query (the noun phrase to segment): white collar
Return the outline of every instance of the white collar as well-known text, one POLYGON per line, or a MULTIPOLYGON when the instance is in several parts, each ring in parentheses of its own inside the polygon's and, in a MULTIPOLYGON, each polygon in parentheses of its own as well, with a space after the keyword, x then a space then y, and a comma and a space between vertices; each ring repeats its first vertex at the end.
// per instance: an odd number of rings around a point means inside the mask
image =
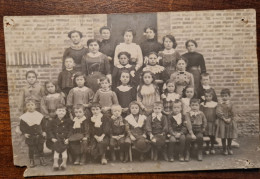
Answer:
POLYGON ((193 111, 188 112, 190 113, 190 116, 195 116, 201 113, 200 112, 200 111, 195 112, 193 111))
POLYGON ((223 102, 225 101, 221 100, 221 104, 231 105, 230 104, 230 100, 223 102))
POLYGON ((118 63, 117 68, 121 69, 122 68, 131 68, 133 66, 129 64, 128 64, 124 66, 120 64, 119 65, 118 63))
POLYGON ((206 102, 206 105, 203 101, 201 104, 202 106, 210 108, 215 108, 216 107, 218 103, 214 101, 209 101, 211 102, 206 102))
POLYGON ((81 128, 81 124, 85 119, 86 121, 86 117, 84 116, 80 117, 82 118, 75 117, 73 120, 74 123, 73 128, 73 129, 80 128, 81 128))
POLYGON ((180 95, 174 92, 175 93, 168 93, 167 96, 165 94, 166 101, 175 101, 176 99, 180 99, 180 95))
POLYGON ((173 117, 179 126, 182 122, 182 114, 180 113, 176 115, 173 115, 173 117))
POLYGON ((155 88, 153 84, 149 84, 151 85, 143 85, 141 91, 143 95, 147 95, 155 93, 155 88))
POLYGON ((154 66, 148 65, 144 68, 143 67, 143 71, 150 71, 154 73, 154 74, 161 73, 163 71, 164 71, 165 68, 163 66, 157 65, 154 66))
POLYGON ((211 88, 210 85, 202 85, 203 89, 205 89, 206 90, 211 88))
POLYGON ((43 118, 43 115, 37 111, 33 111, 35 112, 27 112, 20 116, 20 119, 27 123, 30 126, 36 125, 40 125, 43 118))
POLYGON ((101 117, 102 119, 103 115, 102 113, 101 113, 96 116, 97 115, 93 115, 91 118, 91 120, 94 124, 94 126, 99 128, 102 124, 101 117))
POLYGON ((158 114, 158 115, 154 113, 152 113, 152 119, 153 119, 157 118, 160 122, 161 121, 162 115, 162 113, 158 114))
POLYGON ((125 85, 121 85, 117 87, 121 92, 125 92, 130 90, 132 87, 128 85, 124 86, 125 85))
POLYGON ((133 115, 131 114, 129 115, 124 119, 129 123, 129 124, 135 128, 139 127, 143 127, 144 123, 145 119, 146 121, 146 116, 144 115, 139 114, 138 122, 137 123, 133 115))

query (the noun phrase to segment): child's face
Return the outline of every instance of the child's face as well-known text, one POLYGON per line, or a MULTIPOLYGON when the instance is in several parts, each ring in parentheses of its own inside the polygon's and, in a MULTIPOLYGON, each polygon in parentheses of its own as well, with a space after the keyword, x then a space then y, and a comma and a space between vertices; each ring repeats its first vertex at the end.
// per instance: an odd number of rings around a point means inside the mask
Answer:
POLYGON ((85 80, 83 76, 78 76, 75 80, 76 83, 78 87, 83 87, 85 82, 85 80))
POLYGON ((187 46, 188 51, 190 52, 194 52, 196 48, 195 44, 191 42, 189 42, 187 46))
POLYGON ((34 103, 30 101, 31 102, 26 103, 26 108, 28 112, 34 112, 36 108, 36 107, 35 103, 34 103))
POLYGON ((122 73, 120 78, 120 82, 121 81, 123 85, 127 85, 129 83, 130 79, 130 74, 128 73, 122 73))
POLYGON ((208 102, 212 101, 213 96, 211 95, 213 94, 207 93, 206 92, 205 97, 206 101, 208 102))
POLYGON ((149 39, 154 39, 155 35, 154 31, 148 28, 146 31, 146 38, 149 39))
POLYGON ((65 64, 66 69, 72 69, 73 68, 75 64, 74 65, 74 60, 71 58, 67 58, 66 57, 65 64))
POLYGON ((82 108, 78 108, 80 109, 74 109, 75 116, 78 118, 80 118, 84 116, 84 112, 82 108))
POLYGON ((119 107, 118 109, 116 108, 114 109, 112 109, 112 114, 116 117, 122 116, 121 115, 122 111, 119 107))
POLYGON ((150 66, 151 64, 153 66, 157 64, 157 56, 155 54, 152 54, 150 55, 149 56, 148 62, 150 66))
POLYGON ((124 41, 127 45, 128 44, 132 43, 133 37, 133 36, 132 32, 125 32, 124 37, 124 41))
POLYGON ((173 106, 173 114, 176 115, 180 113, 182 109, 182 105, 179 101, 179 103, 174 103, 173 106))
POLYGON ((221 94, 221 97, 223 101, 229 101, 231 97, 227 94, 221 94))
POLYGON ((105 81, 100 82, 101 88, 104 89, 108 89, 110 85, 110 84, 107 80, 103 80, 105 81))
POLYGON ((153 112, 156 114, 160 114, 162 112, 163 108, 161 105, 158 105, 153 107, 153 112))
POLYGON ((169 38, 165 38, 164 43, 164 45, 165 49, 169 50, 173 48, 173 43, 169 38))
POLYGON ((151 84, 153 80, 153 78, 151 74, 149 73, 145 73, 143 77, 144 83, 147 85, 151 84))
POLYGON ((194 89, 192 88, 187 88, 185 93, 187 98, 192 98, 194 95, 194 89))
POLYGON ((176 66, 179 71, 185 71, 186 69, 187 64, 186 63, 184 60, 179 60, 176 66))
POLYGON ((139 110, 140 110, 139 106, 136 104, 134 104, 130 106, 130 110, 131 114, 135 115, 139 114, 139 110))
POLYGON ((120 56, 119 60, 120 64, 124 66, 128 64, 129 62, 129 60, 127 56, 123 54, 123 55, 120 56))
POLYGON ((55 93, 56 89, 55 91, 55 85, 51 83, 47 83, 49 84, 46 84, 46 88, 49 93, 51 94, 55 93))
POLYGON ((66 115, 66 108, 60 108, 56 109, 56 114, 60 120, 62 118, 66 115))
POLYGON ((99 115, 101 113, 101 109, 98 107, 93 107, 92 106, 91 111, 94 116, 96 115, 99 115))
POLYGON ((201 79, 201 84, 204 85, 209 85, 210 81, 210 77, 208 76, 203 76, 201 79))
POLYGON ((192 111, 199 111, 200 105, 199 103, 194 103, 196 102, 190 104, 190 106, 192 111))
POLYGON ((75 32, 76 33, 72 33, 71 36, 71 40, 73 43, 74 44, 79 44, 79 43, 81 39, 79 34, 75 32))
POLYGON ((105 40, 109 40, 110 38, 110 34, 111 34, 109 30, 107 29, 103 29, 101 33, 102 38, 105 40))
POLYGON ((35 83, 37 79, 34 73, 30 73, 28 74, 26 79, 29 84, 31 85, 35 84, 35 83))
POLYGON ((175 89, 175 87, 174 83, 168 83, 167 85, 167 89, 169 93, 173 93, 175 89))
POLYGON ((94 42, 90 43, 88 47, 90 52, 95 53, 99 51, 99 44, 97 42, 94 42))

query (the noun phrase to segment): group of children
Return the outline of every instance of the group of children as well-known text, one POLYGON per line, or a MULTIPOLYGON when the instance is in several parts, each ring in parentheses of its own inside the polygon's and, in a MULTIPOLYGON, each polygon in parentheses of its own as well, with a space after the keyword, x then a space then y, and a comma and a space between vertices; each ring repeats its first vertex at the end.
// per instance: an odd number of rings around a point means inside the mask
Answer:
MULTIPOLYGON (((100 160, 102 164, 107 164, 108 148, 112 161, 116 161, 116 151, 119 150, 119 159, 123 162, 129 162, 129 148, 133 147, 142 162, 147 152, 151 150, 153 160, 158 160, 158 154, 162 154, 164 160, 172 162, 177 154, 179 161, 190 161, 191 145, 196 152, 198 161, 203 160, 203 136, 209 136, 211 141, 207 143, 205 154, 215 154, 214 144, 217 136, 222 139, 223 155, 233 154, 231 147, 232 139, 237 138, 237 129, 234 117, 234 108, 230 100, 230 89, 223 89, 220 94, 222 100, 218 101, 214 90, 210 85, 210 77, 208 73, 202 73, 200 79, 201 84, 199 90, 194 85, 193 74, 186 71, 187 60, 179 55, 175 60, 166 56, 176 44, 172 43, 172 35, 164 36, 165 49, 166 53, 160 56, 155 52, 148 53, 144 60, 144 67, 140 63, 137 69, 131 58, 131 54, 126 51, 117 52, 118 64, 112 68, 112 73, 97 79, 98 89, 91 84, 92 77, 87 76, 83 71, 89 68, 84 65, 84 70, 80 72, 80 65, 75 68, 75 62, 73 57, 68 55, 64 59, 64 70, 59 74, 57 83, 51 80, 44 83, 44 89, 37 81, 37 74, 33 71, 28 71, 26 75, 27 85, 21 93, 21 109, 24 113, 20 118, 20 130, 25 137, 25 141, 29 148, 30 167, 35 167, 34 155, 36 151, 39 155, 41 165, 46 165, 43 152, 43 145, 46 141, 46 146, 53 151, 53 170, 65 170, 68 158, 76 165, 84 165, 88 159, 100 160), (61 157, 62 162, 58 162, 61 157)), ((95 49, 96 41, 92 40, 89 44, 91 49, 95 49)))

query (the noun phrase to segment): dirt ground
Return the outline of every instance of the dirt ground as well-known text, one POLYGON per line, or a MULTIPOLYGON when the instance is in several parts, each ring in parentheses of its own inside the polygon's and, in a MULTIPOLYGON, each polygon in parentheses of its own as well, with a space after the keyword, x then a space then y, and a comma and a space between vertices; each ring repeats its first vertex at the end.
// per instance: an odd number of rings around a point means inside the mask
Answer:
MULTIPOLYGON (((48 165, 44 167, 40 166, 33 168, 29 168, 25 171, 24 176, 56 175, 63 175, 84 174, 107 173, 126 173, 149 172, 155 172, 178 171, 207 170, 231 169, 246 168, 260 168, 260 145, 258 136, 252 137, 241 137, 236 140, 241 146, 233 149, 235 155, 229 156, 223 156, 221 153, 221 149, 217 149, 216 154, 212 155, 204 156, 201 162, 197 161, 196 158, 192 158, 190 162, 182 162, 176 161, 172 163, 160 160, 156 162, 150 160, 148 155, 145 161, 140 163, 137 159, 132 162, 124 163, 118 162, 112 163, 110 162, 106 165, 102 165, 98 163, 87 163, 86 165, 80 166, 68 165, 67 170, 65 171, 52 171, 52 162, 50 162, 50 157, 47 157, 48 165)), ((26 157, 22 159, 25 163, 29 163, 26 157)), ((36 160, 37 164, 40 161, 36 160)))

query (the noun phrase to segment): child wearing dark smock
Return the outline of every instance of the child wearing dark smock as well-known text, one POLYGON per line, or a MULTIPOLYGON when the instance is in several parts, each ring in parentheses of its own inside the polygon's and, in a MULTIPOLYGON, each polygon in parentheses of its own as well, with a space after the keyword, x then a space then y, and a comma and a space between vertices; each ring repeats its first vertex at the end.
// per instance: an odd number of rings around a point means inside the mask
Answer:
POLYGON ((94 93, 91 89, 85 86, 84 85, 86 81, 86 78, 84 74, 80 72, 78 72, 75 74, 74 81, 73 79, 75 88, 71 89, 67 97, 67 102, 66 104, 70 113, 71 119, 73 119, 72 108, 74 106, 79 104, 84 106, 86 115, 89 116, 90 114, 90 110, 89 112, 88 108, 93 99, 94 93))
POLYGON ((131 84, 130 86, 131 77, 130 73, 127 71, 122 71, 120 78, 121 83, 122 84, 116 87, 115 92, 117 96, 119 104, 122 108, 122 115, 124 118, 127 114, 129 105, 131 102, 136 100, 136 92, 137 94, 136 88, 134 88, 131 84))
POLYGON ((95 95, 94 94, 93 102, 96 102, 100 104, 103 112, 108 112, 113 104, 118 104, 118 100, 115 92, 111 90, 110 85, 111 85, 110 81, 108 77, 104 77, 100 79, 99 80, 100 86, 101 88, 97 91, 95 95))
POLYGON ((216 127, 217 125, 216 114, 217 102, 213 101, 213 97, 215 93, 212 89, 209 89, 205 91, 205 102, 202 102, 201 105, 201 109, 200 109, 204 114, 207 120, 207 125, 205 133, 205 135, 210 137, 210 142, 211 146, 209 148, 209 142, 206 142, 207 145, 205 153, 208 155, 209 153, 214 154, 215 154, 214 144, 215 142, 216 127))
POLYGON ((176 148, 179 147, 179 154, 178 152, 179 161, 182 162, 184 161, 184 157, 185 157, 185 161, 189 161, 189 151, 186 151, 189 149, 189 145, 188 147, 186 141, 186 136, 188 132, 187 127, 186 128, 187 123, 184 116, 181 112, 182 108, 182 104, 180 100, 176 99, 173 103, 173 108, 172 112, 168 117, 168 126, 169 126, 168 130, 168 135, 167 135, 169 139, 168 150, 169 161, 172 162, 174 161, 174 152, 177 152, 176 148), (179 144, 176 143, 179 142, 179 144))
POLYGON ((233 139, 237 138, 238 128, 237 130, 237 125, 236 121, 234 117, 235 114, 234 105, 230 102, 231 96, 230 90, 226 88, 221 90, 221 96, 222 100, 218 105, 216 111, 218 123, 216 134, 216 138, 217 137, 221 138, 222 142, 223 152, 224 155, 233 155, 233 152, 231 147, 232 141, 233 139))
POLYGON ((65 170, 67 166, 67 155, 68 141, 69 135, 72 125, 72 121, 67 117, 66 116, 66 108, 65 106, 61 104, 62 105, 57 106, 56 113, 57 116, 51 121, 50 122, 48 132, 49 137, 53 143, 52 149, 54 150, 54 155, 53 170, 57 170, 62 169, 60 170, 65 170), (59 165, 58 161, 60 157, 58 156, 61 155, 62 161, 63 162, 59 165))
POLYGON ((35 102, 36 107, 35 105, 37 111, 40 112, 40 105, 41 99, 45 94, 44 95, 44 90, 41 85, 37 82, 37 76, 36 72, 31 70, 32 71, 27 71, 25 76, 26 76, 27 85, 22 89, 20 96, 19 109, 21 113, 22 113, 26 112, 26 108, 25 101, 28 99, 33 99, 35 102))
POLYGON ((29 151, 30 167, 32 168, 36 166, 34 159, 34 154, 38 153, 41 165, 45 166, 47 165, 45 162, 44 158, 43 147, 45 140, 46 134, 45 130, 46 131, 43 119, 44 116, 36 110, 36 103, 34 99, 27 98, 25 102, 25 106, 27 110, 24 114, 19 117, 20 119, 20 130, 25 137, 25 142, 28 146, 29 151))
POLYGON ((67 56, 64 61, 65 67, 65 69, 60 72, 58 78, 58 85, 62 92, 67 96, 70 90, 74 87, 73 83, 73 79, 76 72, 74 69, 75 64, 73 58, 69 56, 67 56))
POLYGON ((101 164, 105 165, 106 163, 107 165, 106 152, 107 148, 109 145, 109 139, 111 130, 110 125, 110 121, 109 116, 101 113, 101 105, 97 103, 92 103, 91 107, 90 107, 92 114, 90 125, 92 141, 91 142, 92 149, 91 154, 94 158, 95 159, 97 159, 100 155, 101 157, 101 164))
POLYGON ((217 96, 214 89, 210 86, 210 75, 208 73, 204 73, 202 74, 201 75, 201 84, 197 93, 198 95, 197 94, 198 98, 202 101, 200 102, 204 102, 206 101, 205 96, 205 91, 207 90, 211 90, 213 92, 212 101, 217 102, 218 102, 217 97, 217 96))
POLYGON ((146 58, 144 64, 146 64, 146 65, 143 69, 143 71, 151 71, 155 76, 155 82, 159 88, 159 91, 162 92, 163 84, 169 79, 170 75, 169 76, 164 66, 158 65, 159 61, 157 53, 153 52, 150 52, 146 58))
POLYGON ((140 156, 140 161, 144 161, 144 154, 149 151, 149 150, 151 147, 149 140, 148 141, 145 128, 146 118, 148 118, 144 115, 140 114, 141 110, 140 103, 136 101, 134 101, 129 104, 130 114, 125 118, 126 122, 126 126, 127 136, 126 142, 130 144, 131 143, 133 143, 134 146, 137 151, 139 152, 140 156))
POLYGON ((156 161, 157 161, 158 157, 158 152, 162 152, 162 154, 164 158, 165 161, 168 161, 167 152, 167 148, 165 144, 166 136, 166 135, 168 132, 168 121, 167 116, 162 114, 163 107, 163 103, 159 101, 160 102, 155 102, 153 106, 153 113, 147 117, 146 124, 146 128, 147 134, 150 138, 152 146, 153 154, 153 160, 156 161))
POLYGON ((77 104, 79 105, 74 106, 73 109, 75 116, 73 120, 71 121, 73 122, 72 127, 69 134, 69 148, 72 155, 72 158, 74 162, 74 165, 82 165, 85 163, 86 159, 86 153, 89 152, 90 152, 90 145, 86 145, 86 143, 89 143, 90 138, 90 134, 89 121, 84 115, 84 107, 85 106, 77 104))
POLYGON ((130 74, 132 79, 131 84, 135 86, 137 86, 138 80, 137 82, 136 75, 135 66, 129 64, 129 59, 130 61, 131 57, 130 53, 126 52, 120 52, 118 55, 119 63, 121 63, 113 68, 112 77, 113 84, 112 85, 113 89, 120 85, 120 78, 122 71, 129 71, 130 74))
MULTIPOLYGON (((186 137, 186 142, 189 143, 192 139, 194 140, 195 138, 195 148, 197 148, 197 157, 198 161, 202 161, 203 159, 202 149, 203 147, 203 135, 205 132, 207 124, 207 120, 203 112, 199 110, 200 108, 200 101, 201 100, 193 98, 195 99, 191 99, 190 102, 191 111, 186 113, 185 118, 185 119, 187 122, 187 126, 189 134, 186 137)), ((187 151, 191 150, 188 147, 187 151)))
POLYGON ((119 148, 119 152, 120 160, 122 162, 127 162, 129 157, 129 151, 130 143, 126 143, 125 141, 126 137, 126 127, 125 122, 122 116, 121 117, 122 109, 120 105, 112 105, 111 109, 112 113, 110 124, 111 124, 110 141, 110 149, 112 161, 116 161, 115 147, 116 148, 120 147, 119 148))
POLYGON ((165 115, 169 115, 172 111, 173 107, 173 103, 176 99, 180 99, 181 97, 182 96, 176 93, 175 92, 175 82, 172 80, 167 80, 165 84, 166 86, 166 88, 161 96, 161 100, 163 101, 163 108, 164 106, 163 112, 165 115))
MULTIPOLYGON (((48 81, 46 81, 44 85, 45 89, 47 95, 42 98, 41 103, 41 107, 40 105, 41 112, 44 116, 45 123, 46 125, 46 129, 48 129, 48 124, 49 126, 50 121, 56 117, 56 111, 57 107, 61 105, 65 105, 64 94, 59 92, 58 88, 57 83, 50 80, 48 81)), ((47 132, 47 137, 46 146, 50 149, 52 148, 52 144, 51 139, 48 135, 48 133, 47 132)))

